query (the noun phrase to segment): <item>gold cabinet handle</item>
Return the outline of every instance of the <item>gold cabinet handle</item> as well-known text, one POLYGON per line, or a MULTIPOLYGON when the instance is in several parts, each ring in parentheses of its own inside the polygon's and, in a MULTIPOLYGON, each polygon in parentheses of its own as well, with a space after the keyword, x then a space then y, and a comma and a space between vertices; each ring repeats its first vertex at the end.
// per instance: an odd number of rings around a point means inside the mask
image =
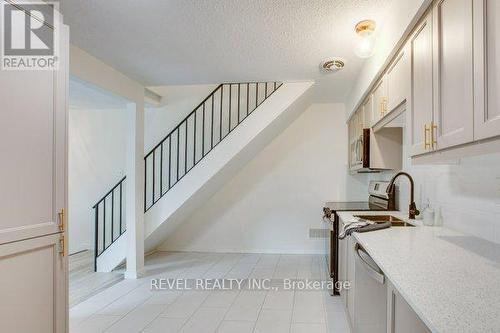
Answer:
POLYGON ((424 127, 424 149, 426 150, 431 149, 431 144, 432 143, 428 142, 428 134, 431 130, 431 126, 427 124, 425 124, 424 127))
POLYGON ((431 144, 433 149, 437 148, 437 128, 439 127, 433 122, 431 122, 431 144))
POLYGON ((65 230, 65 212, 63 207, 58 214, 59 222, 59 230, 62 232, 66 231, 65 230))
POLYGON ((59 253, 63 258, 65 255, 66 250, 65 247, 65 239, 64 234, 62 234, 59 239, 59 243, 60 249, 59 248, 59 253))
POLYGON ((381 119, 384 116, 387 111, 387 98, 382 96, 379 108, 379 112, 381 119))

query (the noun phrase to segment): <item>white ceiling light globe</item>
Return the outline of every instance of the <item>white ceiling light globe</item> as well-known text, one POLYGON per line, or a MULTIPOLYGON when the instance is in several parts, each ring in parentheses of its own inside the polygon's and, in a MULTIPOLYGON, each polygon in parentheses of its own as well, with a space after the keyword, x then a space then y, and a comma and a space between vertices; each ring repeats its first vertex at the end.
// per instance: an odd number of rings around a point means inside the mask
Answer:
POLYGON ((368 58, 374 55, 375 49, 375 35, 374 37, 375 22, 370 20, 365 20, 357 24, 356 27, 357 38, 355 42, 355 46, 354 51, 357 56, 361 58, 368 58))

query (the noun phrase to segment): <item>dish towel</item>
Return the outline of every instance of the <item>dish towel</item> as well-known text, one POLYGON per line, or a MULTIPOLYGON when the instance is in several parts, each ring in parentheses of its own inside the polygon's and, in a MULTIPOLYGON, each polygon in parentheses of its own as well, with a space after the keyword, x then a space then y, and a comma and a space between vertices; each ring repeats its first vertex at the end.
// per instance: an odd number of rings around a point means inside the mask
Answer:
POLYGON ((349 223, 345 225, 343 232, 339 235, 339 239, 343 239, 348 236, 355 232, 367 232, 372 231, 379 230, 391 227, 391 222, 377 223, 370 221, 360 219, 360 220, 349 223))
POLYGON ((346 224, 343 231, 339 234, 339 239, 343 239, 348 236, 364 227, 374 223, 374 222, 363 220, 358 220, 346 224))

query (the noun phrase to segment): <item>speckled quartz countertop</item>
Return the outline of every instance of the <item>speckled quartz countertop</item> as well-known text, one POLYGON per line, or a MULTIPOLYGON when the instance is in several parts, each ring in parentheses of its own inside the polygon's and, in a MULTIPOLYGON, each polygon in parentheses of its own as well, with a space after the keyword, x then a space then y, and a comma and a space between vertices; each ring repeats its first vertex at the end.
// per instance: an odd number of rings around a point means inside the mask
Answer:
MULTIPOLYGON (((398 291, 429 328, 434 332, 500 332, 500 245, 475 237, 463 234, 444 227, 429 227, 421 226, 415 227, 396 227, 372 232, 352 234, 373 258, 398 291)), ((344 221, 352 219, 354 215, 362 215, 368 212, 347 212, 338 214, 344 221)), ((391 215, 401 217, 400 213, 390 212, 391 215)))

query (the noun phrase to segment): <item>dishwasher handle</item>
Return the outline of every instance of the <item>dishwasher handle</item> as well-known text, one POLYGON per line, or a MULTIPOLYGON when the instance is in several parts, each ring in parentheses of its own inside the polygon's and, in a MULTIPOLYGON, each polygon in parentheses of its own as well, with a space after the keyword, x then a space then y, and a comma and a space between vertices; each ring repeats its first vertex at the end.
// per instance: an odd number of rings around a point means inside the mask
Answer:
POLYGON ((361 252, 363 252, 367 257, 371 258, 367 252, 361 247, 359 243, 355 243, 354 250, 356 255, 355 257, 358 262, 364 267, 367 273, 370 277, 376 281, 381 284, 385 284, 385 277, 381 270, 377 270, 364 260, 360 253, 361 252))

